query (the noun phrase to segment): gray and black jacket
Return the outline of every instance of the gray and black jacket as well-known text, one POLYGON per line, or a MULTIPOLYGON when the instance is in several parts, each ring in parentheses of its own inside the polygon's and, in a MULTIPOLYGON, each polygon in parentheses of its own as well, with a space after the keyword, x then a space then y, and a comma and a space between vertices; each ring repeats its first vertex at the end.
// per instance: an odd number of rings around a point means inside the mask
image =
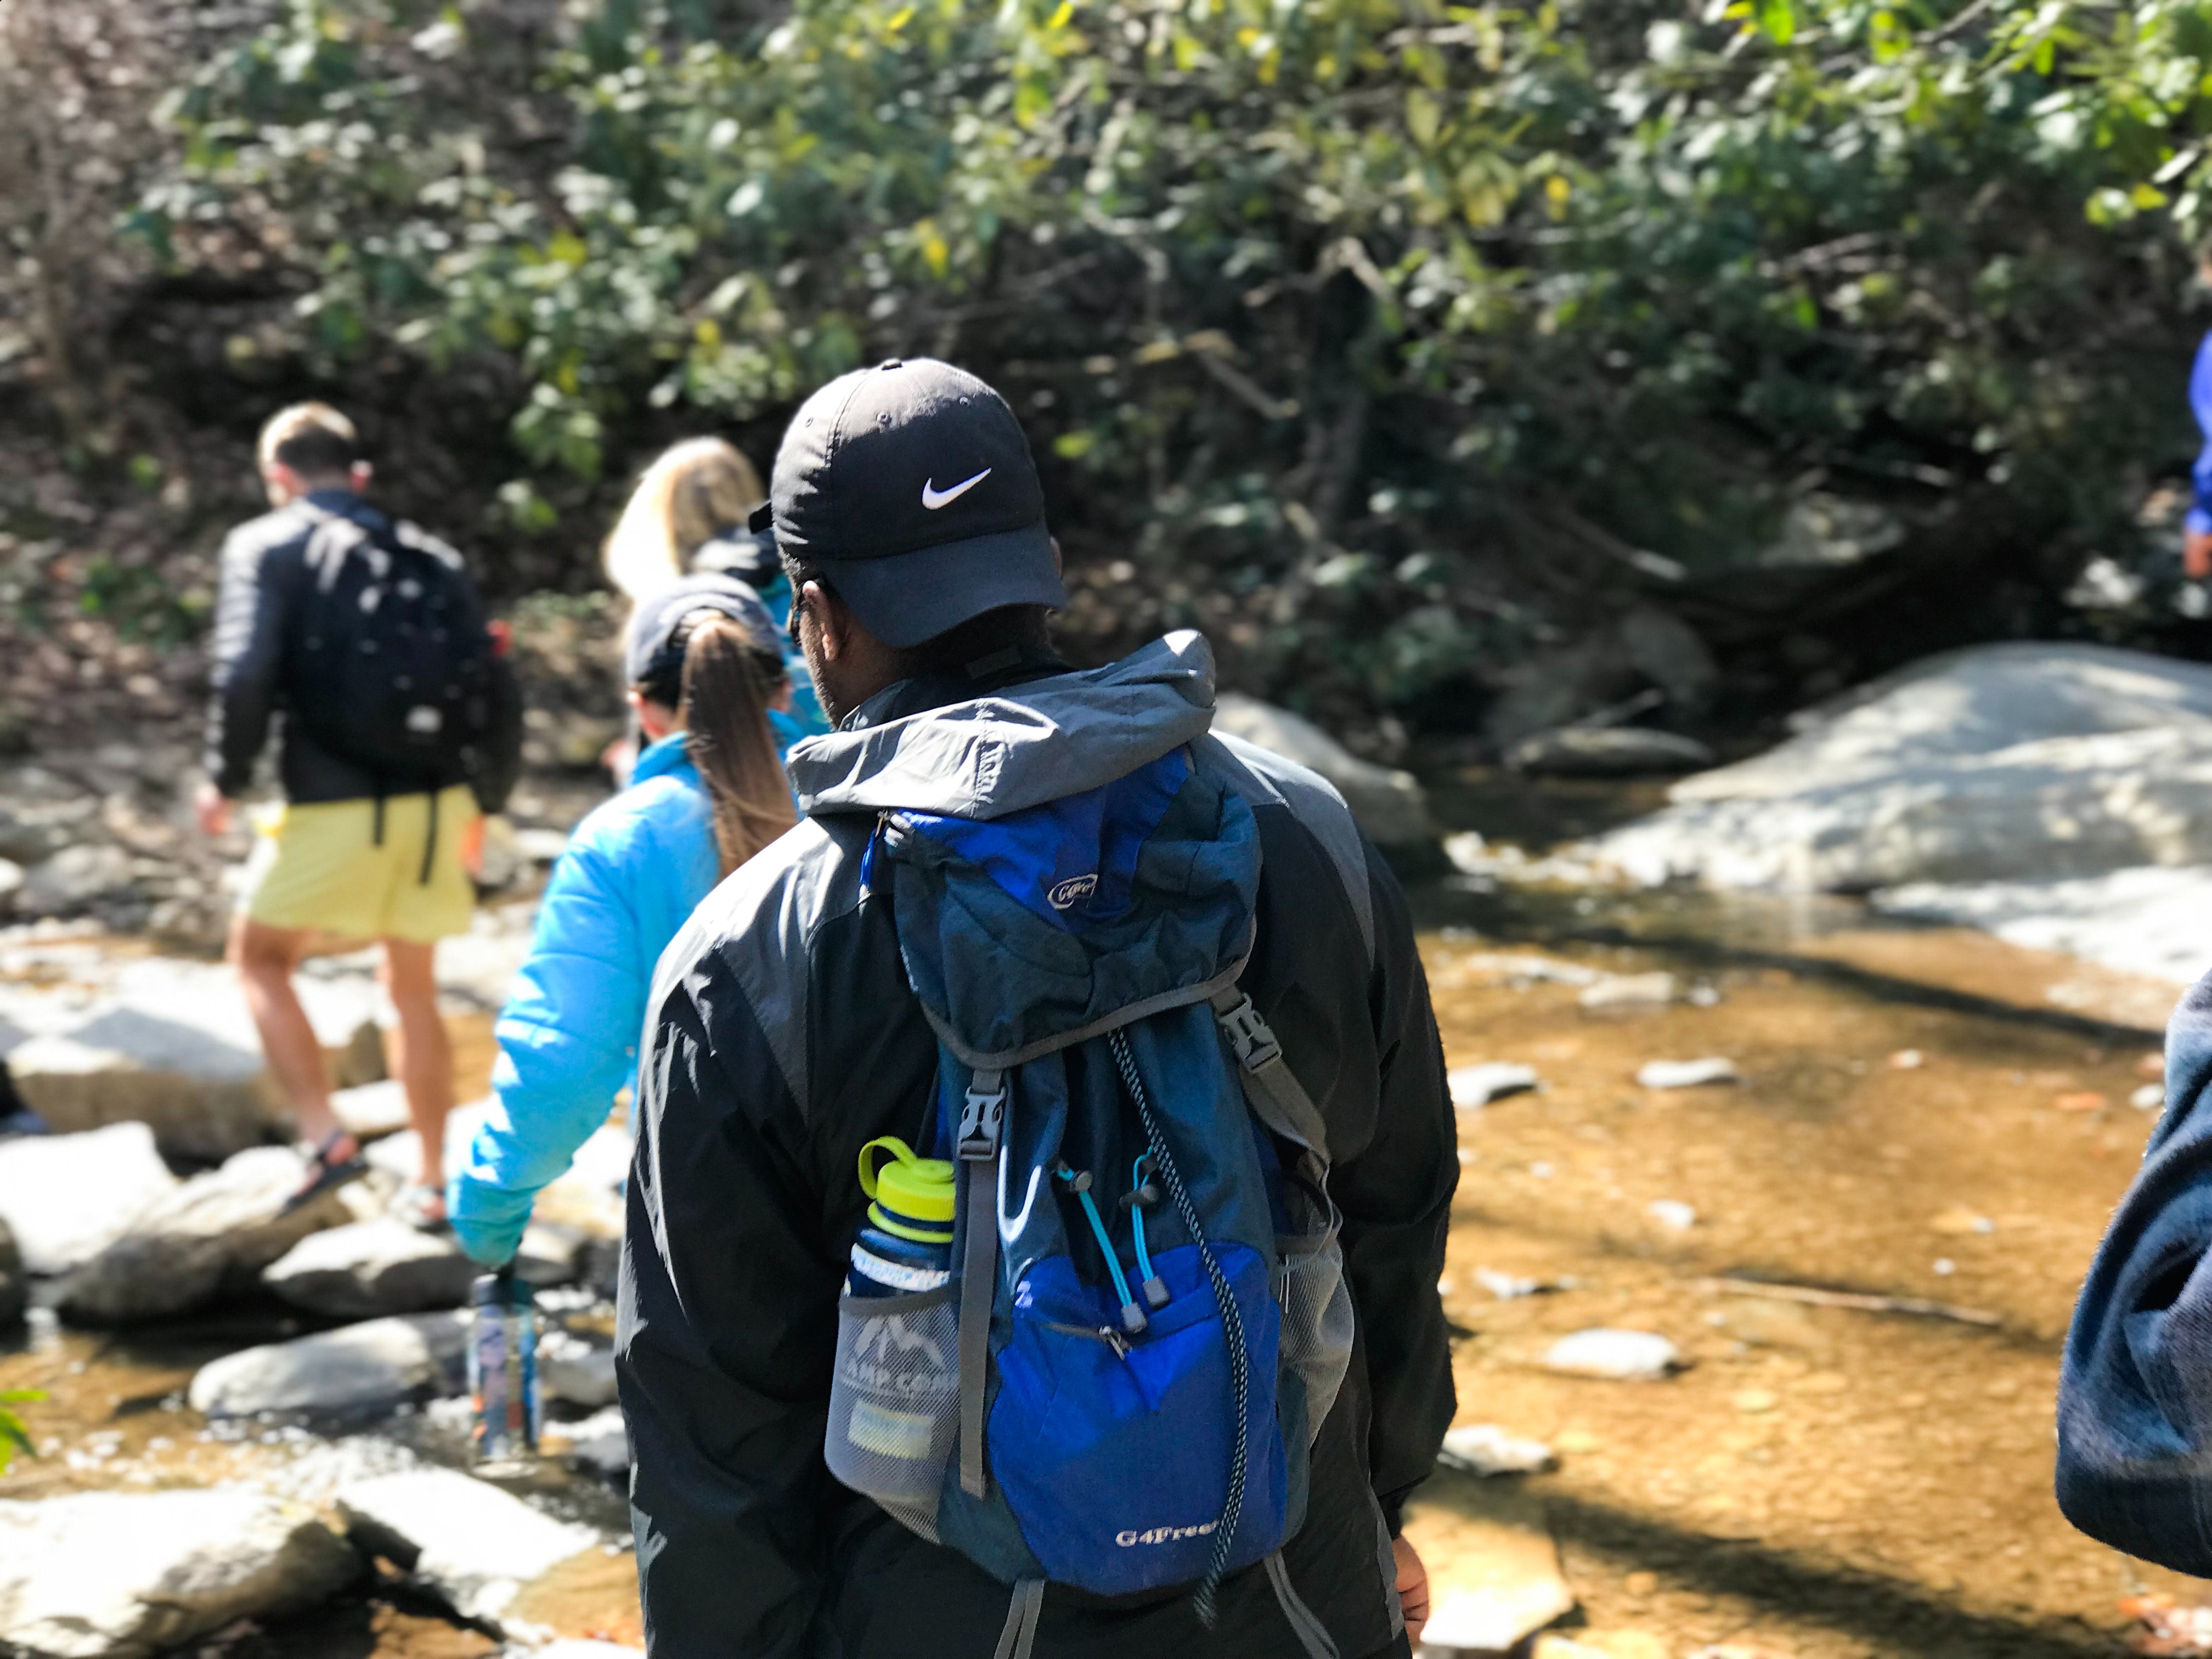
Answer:
MULTIPOLYGON (((334 514, 381 530, 389 520, 349 489, 320 490, 239 526, 227 538, 222 552, 211 672, 213 684, 203 764, 223 795, 235 799, 248 790, 273 720, 289 702, 301 611, 308 583, 307 546, 318 523, 334 514)), ((495 659, 492 666, 492 721, 473 772, 458 769, 404 778, 381 778, 319 741, 295 720, 283 720, 279 775, 283 797, 293 804, 324 803, 438 790, 466 781, 486 812, 501 811, 520 774, 522 726, 520 693, 507 663, 495 659)))
MULTIPOLYGON (((862 862, 880 813, 901 807, 985 819, 1103 784, 1182 744, 1250 804, 1262 838, 1256 949, 1242 981, 1326 1118, 1359 1334, 1350 1376, 1315 1448, 1308 1519, 1282 1553, 1294 1585, 1347 1659, 1401 1650, 1388 1543, 1404 1495, 1428 1474, 1455 1401, 1437 1284, 1458 1164, 1439 1041, 1402 893, 1334 792, 1310 771, 1210 732, 1213 665, 1203 639, 1180 633, 1100 671, 1029 665, 980 683, 902 682, 789 758, 807 819, 725 880, 667 949, 647 1006, 620 1304, 617 1370, 634 1448, 632 1504, 649 1650, 654 1658, 986 1659, 1006 1623, 1006 1590, 955 1553, 928 1544, 832 1480, 822 1460, 840 1287, 866 1203, 853 1173, 862 1145, 884 1133, 926 1143, 938 1046, 905 978, 888 901, 866 885, 862 862)), ((1055 1587, 1044 1599, 1039 1659, 1131 1655, 1267 1659, 1299 1650, 1261 1568, 1224 1583, 1216 1630, 1199 1628, 1186 1590, 1109 1602, 1055 1587)))

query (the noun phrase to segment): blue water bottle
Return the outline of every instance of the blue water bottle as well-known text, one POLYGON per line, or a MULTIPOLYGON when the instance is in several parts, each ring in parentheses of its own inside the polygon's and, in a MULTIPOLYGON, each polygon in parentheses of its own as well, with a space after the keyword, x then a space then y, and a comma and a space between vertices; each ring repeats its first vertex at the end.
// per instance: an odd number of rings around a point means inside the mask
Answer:
POLYGON ((860 1186, 871 1202, 864 1225, 852 1249, 847 1288, 854 1297, 879 1297, 912 1294, 937 1289, 949 1283, 955 1209, 956 1171, 949 1161, 921 1158, 896 1137, 882 1137, 861 1149, 859 1164, 860 1186), (878 1167, 874 1156, 887 1151, 891 1161, 878 1167))

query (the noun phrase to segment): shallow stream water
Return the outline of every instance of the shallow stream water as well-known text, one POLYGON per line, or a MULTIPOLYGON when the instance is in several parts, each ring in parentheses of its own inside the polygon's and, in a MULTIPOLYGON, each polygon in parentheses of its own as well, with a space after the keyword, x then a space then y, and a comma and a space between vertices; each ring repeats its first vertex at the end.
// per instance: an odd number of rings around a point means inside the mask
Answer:
MULTIPOLYGON (((1469 1581, 1498 1525, 1551 1534, 1577 1605, 1567 1633, 1615 1659, 1686 1659, 1718 1644, 1730 1659, 1911 1655, 2043 1659, 2123 1651, 2122 1597, 2148 1590, 2200 1600, 2203 1590, 2106 1551, 2068 1530, 2050 1499, 2051 1408, 2059 1341, 2076 1282, 2154 1117, 2130 1102, 2155 1079, 2156 1030, 2177 990, 1956 931, 1882 924, 1854 902, 1507 886, 1431 871, 1411 890, 1449 1064, 1516 1061, 1536 1067, 1543 1087, 1458 1115, 1462 1175, 1443 1284, 1462 1424, 1492 1423, 1554 1448, 1554 1471, 1504 1481, 1440 1474, 1413 1511, 1442 1594, 1469 1581), (1593 1325, 1662 1331, 1690 1363, 1669 1381, 1638 1384, 1564 1378, 1536 1363, 1550 1340, 1593 1325), (1986 1322, 1818 1305, 1757 1293, 1759 1282, 1962 1308, 1986 1322), (1678 996, 1651 1006, 1584 1007, 1590 975, 1672 972, 1678 996), (1647 1060, 1729 1058, 1741 1082, 1667 1092, 1633 1081, 1647 1060), (1566 1287, 1501 1299, 1497 1275, 1566 1287)), ((0 1479, 0 1497, 242 1481, 318 1503, 344 1474, 463 1455, 452 1406, 416 1412, 335 1438, 273 1425, 216 1431, 181 1402, 192 1368, 222 1352, 287 1333, 283 1312, 256 1308, 126 1336, 65 1331, 46 1320, 0 1352, 0 1386, 46 1389, 28 1413, 42 1454, 0 1479)), ((466 1659, 496 1645, 389 1576, 337 1605, 291 1624, 205 1644, 240 1659, 383 1655, 466 1659)), ((603 1528, 608 1543, 532 1589, 519 1613, 545 1629, 638 1640, 637 1610, 617 1487, 550 1467, 529 1498, 603 1528)), ((1595 790, 1583 804, 1594 821, 1625 808, 1595 790)), ((461 1032, 481 1065, 483 1031, 461 1032)))

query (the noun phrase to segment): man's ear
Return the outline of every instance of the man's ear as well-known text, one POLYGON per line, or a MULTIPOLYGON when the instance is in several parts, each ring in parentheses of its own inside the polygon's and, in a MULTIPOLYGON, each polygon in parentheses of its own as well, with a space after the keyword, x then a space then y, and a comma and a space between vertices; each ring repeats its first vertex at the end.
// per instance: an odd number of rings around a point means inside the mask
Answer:
POLYGON ((365 492, 371 483, 374 474, 373 465, 366 461, 356 461, 349 469, 349 480, 353 491, 357 494, 365 492))
POLYGON ((851 616, 837 598, 817 582, 808 581, 803 586, 799 597, 815 622, 824 660, 835 663, 848 654, 852 646, 851 616))

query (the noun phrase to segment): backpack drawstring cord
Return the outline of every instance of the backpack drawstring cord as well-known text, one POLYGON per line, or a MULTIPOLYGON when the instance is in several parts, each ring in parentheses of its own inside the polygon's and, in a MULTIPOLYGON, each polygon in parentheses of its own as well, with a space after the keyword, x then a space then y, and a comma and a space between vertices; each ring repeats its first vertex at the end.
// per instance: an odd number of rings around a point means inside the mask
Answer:
POLYGON ((1204 1232, 1147 1097, 1124 1030, 1109 1032, 1109 1043, 1144 1126, 1154 1164, 1182 1223, 1199 1251, 1222 1319, 1235 1399, 1236 1431, 1224 1506, 1216 1526, 1208 1565, 1194 1598, 1194 1608, 1202 1626, 1211 1631, 1217 1620, 1217 1592, 1225 1573, 1241 1513, 1248 1474, 1249 1422, 1249 1359, 1240 1311, 1233 1291, 1204 1232))

